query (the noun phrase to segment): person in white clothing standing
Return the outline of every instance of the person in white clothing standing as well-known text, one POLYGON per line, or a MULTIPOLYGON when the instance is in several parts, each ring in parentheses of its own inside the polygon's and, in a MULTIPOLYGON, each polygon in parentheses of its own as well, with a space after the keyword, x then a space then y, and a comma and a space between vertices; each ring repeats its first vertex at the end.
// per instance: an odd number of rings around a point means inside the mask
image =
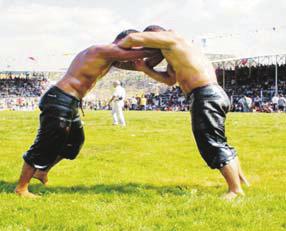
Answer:
POLYGON ((113 82, 113 85, 115 89, 113 93, 112 97, 109 102, 109 106, 112 102, 112 110, 113 124, 116 125, 121 124, 119 125, 124 126, 126 125, 124 115, 123 113, 124 101, 126 93, 124 88, 121 85, 120 80, 119 82, 118 80, 113 82))
POLYGON ((273 109, 276 113, 278 110, 278 105, 279 95, 277 94, 275 94, 272 98, 273 109))

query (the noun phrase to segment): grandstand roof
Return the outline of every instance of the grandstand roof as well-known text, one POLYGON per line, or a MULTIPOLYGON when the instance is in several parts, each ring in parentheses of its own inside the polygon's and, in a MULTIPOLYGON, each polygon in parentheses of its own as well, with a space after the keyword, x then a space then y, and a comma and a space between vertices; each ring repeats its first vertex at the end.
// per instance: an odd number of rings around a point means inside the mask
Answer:
POLYGON ((274 55, 269 55, 250 57, 228 58, 226 59, 213 60, 212 63, 213 63, 215 67, 226 68, 233 68, 236 66, 243 66, 241 65, 248 66, 266 65, 270 65, 278 63, 279 64, 285 64, 286 62, 286 54, 272 54, 274 55))

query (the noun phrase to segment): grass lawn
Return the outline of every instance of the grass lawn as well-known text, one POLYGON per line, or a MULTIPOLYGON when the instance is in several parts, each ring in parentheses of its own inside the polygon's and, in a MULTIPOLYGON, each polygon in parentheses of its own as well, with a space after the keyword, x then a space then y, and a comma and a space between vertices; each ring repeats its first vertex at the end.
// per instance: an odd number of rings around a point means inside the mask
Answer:
POLYGON ((113 127, 110 112, 96 112, 88 111, 83 119, 85 123, 86 142, 78 158, 73 161, 64 160, 50 172, 49 184, 46 188, 33 179, 30 187, 31 191, 43 196, 39 199, 29 200, 18 197, 13 192, 22 164, 22 155, 33 141, 38 125, 38 112, 0 112, 0 133, 1 137, 0 166, 0 231, 35 230, 143 230, 248 230, 263 230, 272 231, 286 230, 286 114, 229 114, 227 122, 227 133, 230 144, 236 147, 244 170, 252 185, 249 189, 245 187, 246 197, 230 202, 225 202, 218 197, 226 191, 226 186, 218 171, 209 169, 199 155, 191 131, 189 113, 157 112, 125 112, 128 125, 126 128, 113 127))

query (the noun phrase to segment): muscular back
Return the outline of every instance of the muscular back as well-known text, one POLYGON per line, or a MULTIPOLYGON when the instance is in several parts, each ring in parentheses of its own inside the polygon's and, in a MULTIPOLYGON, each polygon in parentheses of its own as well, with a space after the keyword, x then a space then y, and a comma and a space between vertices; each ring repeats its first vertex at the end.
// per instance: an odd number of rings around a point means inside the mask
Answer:
POLYGON ((146 32, 130 34, 123 40, 118 45, 125 48, 140 46, 151 48, 156 48, 160 49, 168 64, 172 66, 176 79, 183 91, 187 93, 198 87, 200 87, 212 83, 217 82, 214 70, 211 63, 210 63, 205 55, 197 48, 192 44, 190 44, 181 37, 172 31, 162 31, 158 32, 146 32))
POLYGON ((148 57, 154 56, 159 51, 152 49, 123 49, 118 46, 114 43, 106 45, 92 46, 81 52, 75 57, 63 78, 55 85, 60 88, 67 93, 72 95, 80 99, 82 99, 87 93, 95 85, 97 81, 105 75, 109 70, 112 64, 116 61, 126 61, 148 57))
POLYGON ((172 67, 175 73, 177 81, 184 92, 187 93, 198 87, 204 86, 210 83, 217 82, 215 72, 212 65, 207 58, 198 48, 179 37, 172 32, 175 39, 173 44, 166 48, 162 48, 162 53, 168 62, 172 67))
POLYGON ((101 57, 99 50, 103 47, 95 46, 86 49, 79 53, 74 59, 71 64, 66 73, 63 77, 56 85, 66 92, 80 99, 84 97, 89 90, 95 85, 97 81, 107 73, 110 68, 112 63, 111 60, 101 57))

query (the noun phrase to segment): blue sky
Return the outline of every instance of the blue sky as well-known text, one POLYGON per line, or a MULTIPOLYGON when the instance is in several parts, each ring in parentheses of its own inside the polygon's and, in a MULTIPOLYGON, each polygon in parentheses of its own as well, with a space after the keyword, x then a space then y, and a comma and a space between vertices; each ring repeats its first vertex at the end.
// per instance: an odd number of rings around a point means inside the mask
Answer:
POLYGON ((206 47, 202 48, 205 52, 233 54, 239 56, 247 56, 280 53, 286 53, 286 23, 284 13, 286 9, 286 1, 280 0, 273 1, 267 0, 199 0, 146 0, 140 1, 116 0, 83 0, 79 1, 73 0, 0 0, 0 25, 1 31, 0 42, 1 46, 0 61, 0 68, 9 63, 16 66, 26 65, 28 55, 37 57, 38 63, 28 65, 40 65, 48 68, 59 67, 66 67, 73 55, 63 55, 77 52, 91 45, 99 43, 109 43, 122 30, 132 28, 140 30, 150 24, 158 24, 175 30, 189 40, 194 40, 200 47, 202 38, 207 38, 206 47), (271 29, 275 26, 275 31, 271 29))

